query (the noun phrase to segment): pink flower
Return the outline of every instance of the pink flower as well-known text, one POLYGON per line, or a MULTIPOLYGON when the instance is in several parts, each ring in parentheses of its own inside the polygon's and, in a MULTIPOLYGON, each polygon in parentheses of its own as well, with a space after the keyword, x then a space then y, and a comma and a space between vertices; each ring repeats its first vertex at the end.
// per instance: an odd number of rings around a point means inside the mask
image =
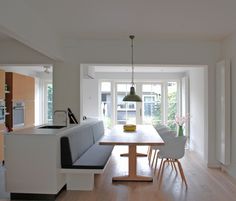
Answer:
POLYGON ((182 116, 182 117, 177 114, 176 113, 175 119, 175 123, 180 126, 181 126, 189 120, 190 116, 189 114, 186 114, 186 116, 182 116))

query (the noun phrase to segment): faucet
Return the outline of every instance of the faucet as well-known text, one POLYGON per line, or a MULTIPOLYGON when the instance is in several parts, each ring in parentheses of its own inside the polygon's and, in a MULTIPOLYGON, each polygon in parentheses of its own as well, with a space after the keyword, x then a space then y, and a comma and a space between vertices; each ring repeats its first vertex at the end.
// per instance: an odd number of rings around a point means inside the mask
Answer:
POLYGON ((67 111, 65 110, 55 110, 54 113, 54 117, 55 115, 55 114, 61 112, 59 113, 64 113, 65 115, 65 125, 67 128, 67 111))

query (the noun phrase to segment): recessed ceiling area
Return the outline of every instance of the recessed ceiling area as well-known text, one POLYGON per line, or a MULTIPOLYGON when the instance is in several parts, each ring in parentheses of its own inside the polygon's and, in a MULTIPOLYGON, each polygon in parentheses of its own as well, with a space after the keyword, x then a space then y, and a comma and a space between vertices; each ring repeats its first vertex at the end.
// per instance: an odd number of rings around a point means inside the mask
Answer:
MULTIPOLYGON (((134 68, 134 72, 139 73, 184 73, 194 68, 205 67, 203 66, 175 66, 161 65, 157 65, 155 66, 135 66, 134 68)), ((100 65, 98 66, 94 66, 94 68, 95 72, 102 73, 122 73, 131 72, 131 66, 117 65, 110 65, 104 66, 100 65)))
POLYGON ((34 76, 47 75, 51 75, 46 77, 51 77, 52 75, 53 68, 50 65, 49 72, 50 73, 45 73, 45 70, 44 65, 34 65, 30 66, 20 65, 3 65, 5 66, 0 66, 0 69, 5 71, 6 72, 13 72, 25 75, 34 76))
POLYGON ((158 0, 154 1, 126 0, 117 1, 105 0, 93 1, 95 0, 52 0, 48 1, 30 0, 24 0, 33 11, 38 13, 60 36, 82 39, 125 39, 129 34, 134 33, 139 39, 168 38, 180 38, 184 39, 189 38, 216 40, 220 40, 227 36, 236 30, 236 1, 232 0, 197 0, 193 1, 189 0, 158 0))

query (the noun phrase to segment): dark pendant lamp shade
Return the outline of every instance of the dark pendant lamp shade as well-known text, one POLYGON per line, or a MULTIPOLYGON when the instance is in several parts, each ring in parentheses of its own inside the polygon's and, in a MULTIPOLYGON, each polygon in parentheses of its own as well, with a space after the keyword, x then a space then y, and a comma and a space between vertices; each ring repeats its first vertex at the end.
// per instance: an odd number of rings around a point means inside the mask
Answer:
POLYGON ((130 89, 130 93, 123 98, 123 101, 136 102, 142 102, 142 100, 137 94, 136 96, 134 85, 134 73, 133 58, 133 43, 134 35, 131 35, 129 36, 131 40, 131 45, 132 55, 131 59, 132 69, 132 79, 131 83, 132 85, 130 89))
POLYGON ((123 101, 138 102, 142 102, 141 98, 137 95, 135 93, 135 88, 132 86, 131 85, 130 92, 127 96, 124 97, 123 101))

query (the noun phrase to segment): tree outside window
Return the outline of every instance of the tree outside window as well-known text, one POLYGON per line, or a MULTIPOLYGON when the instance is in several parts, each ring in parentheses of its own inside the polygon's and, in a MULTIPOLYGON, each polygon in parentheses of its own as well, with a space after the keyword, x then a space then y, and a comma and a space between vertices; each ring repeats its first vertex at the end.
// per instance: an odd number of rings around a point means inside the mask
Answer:
POLYGON ((52 84, 47 84, 47 118, 48 122, 52 122, 53 118, 53 88, 52 84))
POLYGON ((171 130, 175 130, 176 132, 175 116, 177 112, 177 82, 169 82, 167 83, 167 87, 168 101, 167 99, 168 105, 167 122, 167 124, 171 130))

